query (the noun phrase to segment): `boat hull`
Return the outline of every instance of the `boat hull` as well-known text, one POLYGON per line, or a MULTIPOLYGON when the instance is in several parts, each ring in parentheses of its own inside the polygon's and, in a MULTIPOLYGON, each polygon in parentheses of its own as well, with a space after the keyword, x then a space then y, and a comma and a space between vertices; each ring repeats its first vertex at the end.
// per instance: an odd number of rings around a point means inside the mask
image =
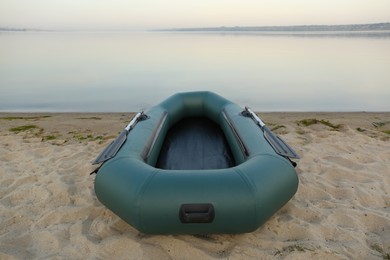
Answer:
POLYGON ((129 133, 126 141, 116 155, 101 166, 95 180, 95 191, 98 198, 102 203, 125 221, 143 233, 156 234, 199 234, 222 233, 242 233, 254 231, 294 196, 298 186, 298 179, 294 168, 288 159, 278 155, 264 138, 261 131, 252 119, 242 115, 242 109, 237 105, 211 92, 191 92, 176 94, 146 112, 148 119, 140 121, 129 133), (232 167, 218 169, 165 169, 156 167, 166 137, 170 129, 182 119, 193 117, 205 117, 214 122, 220 127, 231 150, 235 163, 232 167))

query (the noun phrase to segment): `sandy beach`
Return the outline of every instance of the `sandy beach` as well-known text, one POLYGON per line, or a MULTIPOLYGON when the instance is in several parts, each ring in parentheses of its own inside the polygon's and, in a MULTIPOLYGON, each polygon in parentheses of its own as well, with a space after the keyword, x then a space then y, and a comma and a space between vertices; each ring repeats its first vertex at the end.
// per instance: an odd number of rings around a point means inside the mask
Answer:
POLYGON ((90 163, 107 144, 113 140, 132 118, 132 113, 41 113, 0 113, 0 259, 40 259, 44 258, 97 259, 299 259, 390 259, 390 113, 263 113, 258 115, 301 155, 297 168, 300 184, 295 196, 265 224, 253 233, 234 235, 208 235, 203 236, 181 235, 149 235, 141 234, 107 209, 97 200, 93 186, 95 175, 88 175, 96 168, 90 163))

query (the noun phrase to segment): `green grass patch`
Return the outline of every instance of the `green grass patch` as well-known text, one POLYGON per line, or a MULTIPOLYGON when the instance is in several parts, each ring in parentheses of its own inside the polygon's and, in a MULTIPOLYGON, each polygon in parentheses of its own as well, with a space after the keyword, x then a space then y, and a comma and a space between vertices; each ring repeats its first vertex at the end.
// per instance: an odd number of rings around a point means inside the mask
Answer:
POLYGON ((46 118, 50 117, 52 116, 46 115, 45 116, 41 116, 25 117, 17 117, 13 116, 7 117, 0 117, 0 120, 34 120, 46 118))
POLYGON ((11 128, 8 130, 15 133, 17 133, 30 130, 33 129, 38 129, 38 126, 34 125, 24 125, 22 126, 11 128))
POLYGON ((44 136, 42 137, 42 141, 48 141, 57 139, 57 136, 51 135, 47 135, 49 136, 44 136))
POLYGON ((336 124, 333 124, 327 120, 319 120, 314 118, 312 119, 304 119, 297 122, 298 125, 309 126, 316 124, 322 124, 331 128, 333 129, 331 130, 338 130, 342 127, 341 126, 340 124, 334 125, 336 124))
POLYGON ((272 127, 271 131, 275 131, 279 129, 286 128, 286 126, 282 125, 276 125, 272 127))
POLYGON ((390 135, 390 130, 383 130, 382 132, 386 134, 390 135))
POLYGON ((73 138, 79 141, 82 141, 92 137, 92 135, 84 135, 80 133, 75 133, 73 136, 73 138))
POLYGON ((97 117, 81 117, 83 118, 78 118, 76 119, 87 120, 100 120, 103 118, 97 117))
POLYGON ((298 120, 298 125, 308 126, 316 124, 319 122, 317 119, 304 119, 299 121, 298 120))
POLYGON ((72 131, 73 132, 69 132, 69 134, 72 134, 72 138, 80 142, 85 141, 89 142, 90 141, 94 141, 99 140, 99 143, 102 143, 104 139, 104 137, 99 135, 100 136, 94 136, 91 134, 86 134, 74 132, 72 131))

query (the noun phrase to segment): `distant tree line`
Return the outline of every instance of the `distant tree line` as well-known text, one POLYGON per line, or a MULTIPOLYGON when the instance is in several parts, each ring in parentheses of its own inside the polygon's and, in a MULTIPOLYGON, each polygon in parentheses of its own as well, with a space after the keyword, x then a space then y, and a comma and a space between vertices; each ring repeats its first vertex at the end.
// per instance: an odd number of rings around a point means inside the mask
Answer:
POLYGON ((265 31, 263 32, 271 31, 279 32, 310 31, 385 31, 390 30, 390 23, 376 23, 374 24, 360 24, 338 25, 309 25, 287 26, 243 26, 227 27, 223 26, 219 27, 190 28, 183 28, 163 29, 158 31, 265 31))

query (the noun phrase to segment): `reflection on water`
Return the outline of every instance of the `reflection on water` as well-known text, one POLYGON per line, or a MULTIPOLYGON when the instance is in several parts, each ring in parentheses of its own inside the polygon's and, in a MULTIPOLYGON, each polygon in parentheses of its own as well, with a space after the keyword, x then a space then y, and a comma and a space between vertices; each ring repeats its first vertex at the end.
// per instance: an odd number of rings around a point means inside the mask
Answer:
POLYGON ((133 111, 148 108, 176 92, 200 90, 214 91, 242 105, 248 105, 259 111, 365 111, 390 110, 390 76, 388 72, 390 65, 390 33, 349 34, 309 33, 265 33, 145 33, 102 33, 8 32, 0 34, 0 111, 133 111))

